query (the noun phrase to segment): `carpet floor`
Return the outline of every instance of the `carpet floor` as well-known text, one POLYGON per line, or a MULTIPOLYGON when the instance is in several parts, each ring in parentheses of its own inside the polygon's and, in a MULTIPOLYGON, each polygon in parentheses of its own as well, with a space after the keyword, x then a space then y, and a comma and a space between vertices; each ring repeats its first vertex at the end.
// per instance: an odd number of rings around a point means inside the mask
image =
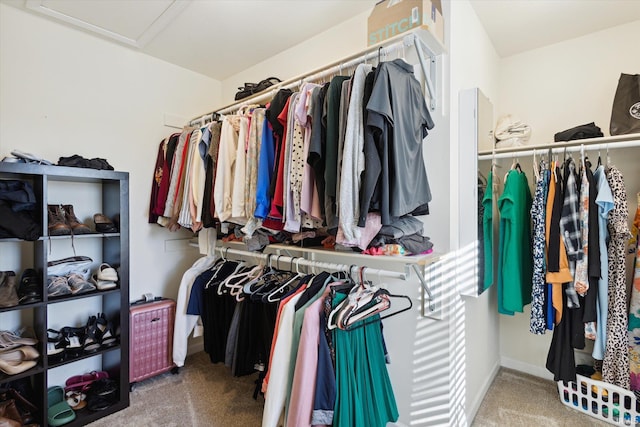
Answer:
MULTIPOLYGON (((159 426, 166 427, 222 427, 235 426, 252 427, 261 425, 264 398, 253 399, 255 375, 246 377, 234 378, 223 364, 211 364, 206 354, 201 352, 188 357, 178 376, 166 373, 137 384, 130 396, 131 407, 90 424, 91 427, 115 427, 120 426, 153 427, 159 426)), ((515 371, 502 368, 491 385, 471 426, 476 427, 568 427, 605 426, 609 425, 565 406, 560 402, 555 383, 515 371)))
POLYGON ((501 367, 485 397, 473 422, 471 427, 533 427, 566 427, 609 426, 609 424, 570 408, 561 403, 556 383, 551 381, 501 367))
POLYGON ((264 399, 260 395, 256 401, 252 398, 255 386, 256 375, 237 378, 231 376, 228 368, 221 364, 212 364, 204 351, 187 357, 185 364, 178 375, 167 373, 146 380, 136 385, 130 395, 130 404, 128 408, 89 424, 92 427, 134 426, 139 427, 201 427, 260 426, 264 399))

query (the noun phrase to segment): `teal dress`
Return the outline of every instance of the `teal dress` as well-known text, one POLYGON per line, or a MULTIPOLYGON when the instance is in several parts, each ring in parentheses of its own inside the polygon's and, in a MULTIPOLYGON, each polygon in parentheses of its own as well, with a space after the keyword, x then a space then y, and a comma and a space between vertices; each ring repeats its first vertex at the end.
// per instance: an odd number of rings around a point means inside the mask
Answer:
MULTIPOLYGON (((385 427, 388 422, 396 422, 399 416, 393 391, 386 366, 380 322, 373 321, 380 317, 376 315, 356 323, 354 327, 365 322, 365 326, 347 331, 336 329, 332 330, 336 356, 336 379, 337 389, 333 423, 333 427, 351 427, 356 426, 379 427, 385 427)), ((333 307, 337 306, 347 296, 337 293, 333 300, 333 307)))
POLYGON ((487 178, 487 185, 482 202, 483 208, 483 234, 484 256, 484 266, 483 289, 486 290, 494 283, 493 270, 493 208, 492 204, 493 182, 493 175, 490 171, 487 178))
POLYGON ((516 312, 522 312, 525 305, 531 303, 532 275, 533 271, 532 256, 531 223, 530 212, 532 204, 532 198, 525 173, 516 170, 512 170, 508 172, 503 193, 498 202, 500 218, 498 281, 498 309, 500 313, 512 315, 516 312))

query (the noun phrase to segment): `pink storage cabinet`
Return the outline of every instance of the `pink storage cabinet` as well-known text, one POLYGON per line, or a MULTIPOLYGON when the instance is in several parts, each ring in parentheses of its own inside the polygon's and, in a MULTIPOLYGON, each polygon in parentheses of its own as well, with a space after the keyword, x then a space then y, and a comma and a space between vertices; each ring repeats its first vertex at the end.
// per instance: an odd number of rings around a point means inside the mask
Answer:
POLYGON ((133 390, 134 384, 138 382, 171 370, 174 374, 178 372, 172 360, 174 323, 176 307, 176 301, 169 299, 160 299, 151 302, 135 303, 130 306, 130 389, 133 390))

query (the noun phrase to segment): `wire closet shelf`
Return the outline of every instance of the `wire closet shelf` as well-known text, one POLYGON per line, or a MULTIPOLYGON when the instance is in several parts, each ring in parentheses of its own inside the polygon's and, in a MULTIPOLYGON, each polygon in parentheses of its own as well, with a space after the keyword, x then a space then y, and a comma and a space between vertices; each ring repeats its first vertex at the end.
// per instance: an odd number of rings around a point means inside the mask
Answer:
POLYGON ((360 64, 387 58, 394 54, 404 57, 407 50, 412 47, 415 49, 425 81, 431 109, 436 110, 436 57, 442 53, 441 49, 435 49, 425 43, 419 35, 429 32, 423 29, 419 29, 410 33, 397 36, 333 63, 276 84, 263 91, 200 116, 196 117, 189 121, 188 126, 204 126, 217 115, 223 115, 236 111, 246 105, 263 103, 271 99, 278 90, 299 87, 308 82, 314 82, 355 67, 360 64), (430 65, 426 64, 428 57, 430 65))

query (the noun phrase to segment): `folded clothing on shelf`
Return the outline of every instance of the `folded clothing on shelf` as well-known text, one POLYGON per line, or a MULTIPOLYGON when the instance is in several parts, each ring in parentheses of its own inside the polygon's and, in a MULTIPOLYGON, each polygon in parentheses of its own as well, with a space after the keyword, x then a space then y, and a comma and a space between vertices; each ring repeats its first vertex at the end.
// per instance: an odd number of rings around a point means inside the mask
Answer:
POLYGON ((37 164, 52 165, 53 163, 45 159, 30 153, 24 152, 17 149, 11 150, 11 155, 23 162, 37 164))
POLYGON ((524 123, 513 115, 507 114, 498 119, 494 133, 494 136, 496 140, 496 148, 519 146, 526 144, 530 138, 531 132, 530 126, 524 123))
POLYGON ((604 135, 602 132, 600 127, 596 126, 594 122, 581 125, 559 132, 554 135, 554 142, 569 141, 573 140, 594 138, 599 137, 603 137, 604 135))
POLYGON ((88 168, 100 170, 115 170, 104 158, 99 158, 87 159, 79 155, 73 155, 69 157, 60 157, 58 162, 58 166, 66 166, 73 167, 88 168))

